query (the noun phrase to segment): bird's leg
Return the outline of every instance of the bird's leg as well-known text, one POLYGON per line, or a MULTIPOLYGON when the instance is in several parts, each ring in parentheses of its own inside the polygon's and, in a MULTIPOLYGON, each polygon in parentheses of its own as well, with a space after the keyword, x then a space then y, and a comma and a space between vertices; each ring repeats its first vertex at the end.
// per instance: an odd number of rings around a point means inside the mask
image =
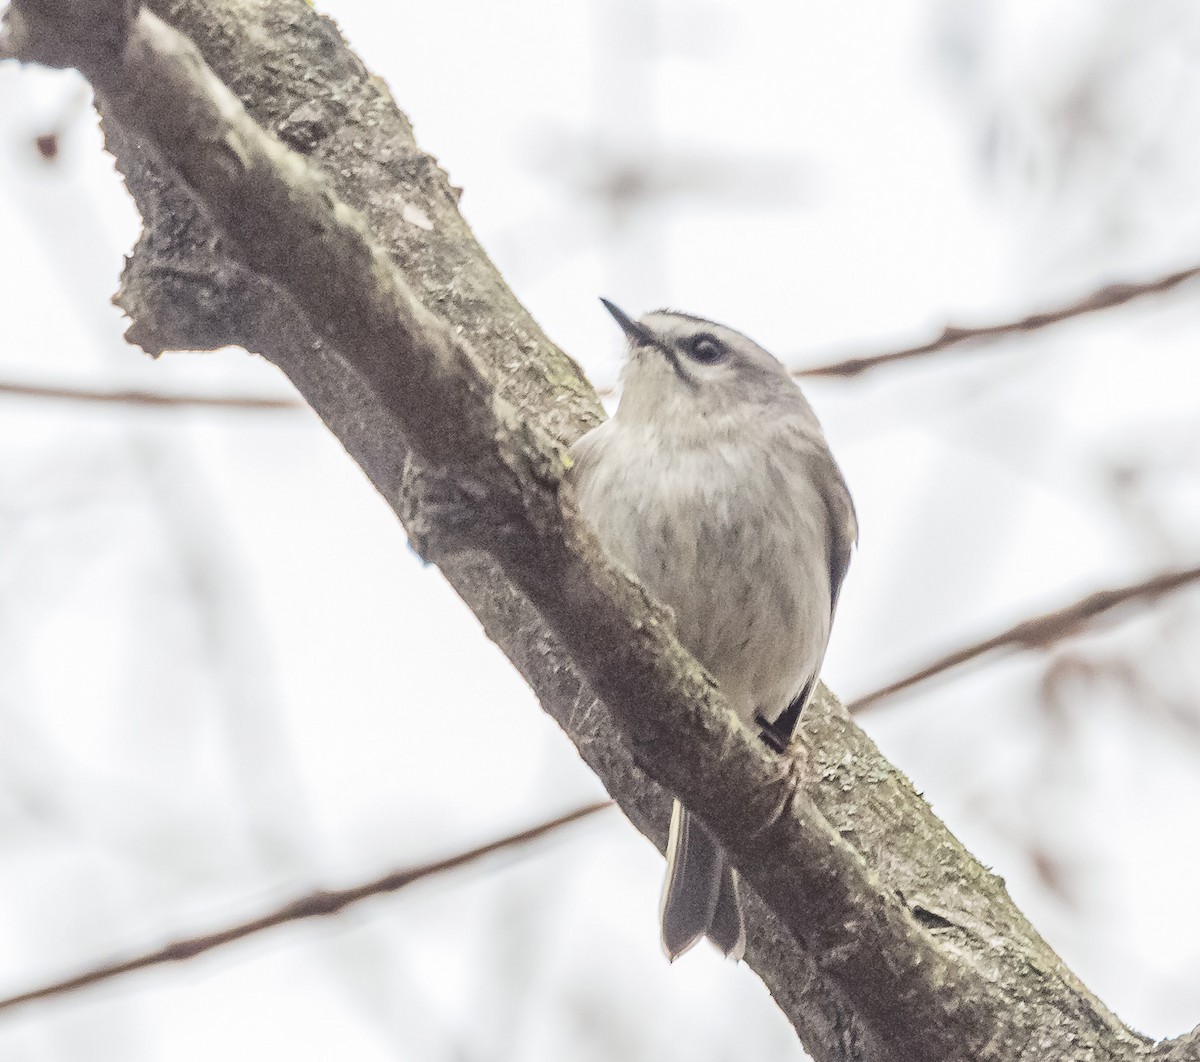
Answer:
POLYGON ((755 713, 754 722, 759 728, 760 739, 777 754, 777 758, 768 781, 777 796, 775 803, 761 825, 752 832, 756 834, 773 826, 787 814, 806 787, 808 759, 808 746, 796 735, 790 739, 760 713, 755 713))
POLYGON ((760 713, 756 713, 754 719, 759 728, 759 738, 781 758, 779 779, 792 779, 795 788, 805 788, 809 779, 809 751, 807 745, 800 736, 798 729, 789 734, 783 733, 777 725, 769 721, 760 713))
POLYGON ((787 762, 789 775, 793 778, 798 788, 806 788, 811 780, 810 768, 809 747, 798 731, 793 737, 784 755, 787 762))

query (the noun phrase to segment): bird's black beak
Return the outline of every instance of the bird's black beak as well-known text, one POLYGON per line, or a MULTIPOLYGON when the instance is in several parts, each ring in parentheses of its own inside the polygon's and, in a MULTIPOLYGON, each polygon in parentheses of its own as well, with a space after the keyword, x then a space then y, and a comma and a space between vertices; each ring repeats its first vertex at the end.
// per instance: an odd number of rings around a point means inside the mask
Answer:
POLYGON ((652 332, 647 328, 633 319, 611 301, 601 297, 600 301, 616 321, 630 341, 635 346, 659 346, 658 341, 652 332))

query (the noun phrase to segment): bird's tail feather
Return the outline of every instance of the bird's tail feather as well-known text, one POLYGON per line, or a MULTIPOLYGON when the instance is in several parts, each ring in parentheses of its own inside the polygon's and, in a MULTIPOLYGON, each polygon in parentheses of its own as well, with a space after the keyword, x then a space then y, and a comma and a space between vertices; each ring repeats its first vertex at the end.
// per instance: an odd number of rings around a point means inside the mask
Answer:
POLYGON ((726 861, 723 867, 720 890, 712 921, 707 935, 716 947, 728 958, 739 961, 743 958, 746 945, 745 929, 740 898, 738 874, 726 861))
POLYGON ((662 941, 665 952, 672 961, 707 934, 726 955, 739 959, 744 948, 744 933, 736 876, 710 832, 676 801, 673 807, 667 854, 667 874, 661 908, 662 941))

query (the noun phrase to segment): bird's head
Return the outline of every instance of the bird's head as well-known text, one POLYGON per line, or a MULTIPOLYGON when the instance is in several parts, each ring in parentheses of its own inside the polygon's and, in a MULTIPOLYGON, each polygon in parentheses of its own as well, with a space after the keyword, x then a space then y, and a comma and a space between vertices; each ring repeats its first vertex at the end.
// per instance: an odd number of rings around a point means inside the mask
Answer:
POLYGON ((813 417, 810 408, 784 366, 766 350, 738 331, 702 318, 670 310, 655 311, 635 320, 607 299, 601 300, 625 333, 629 346, 629 357, 622 375, 623 387, 617 416, 621 420, 674 425, 680 432, 736 430, 742 422, 776 413, 799 413, 804 420, 813 417))

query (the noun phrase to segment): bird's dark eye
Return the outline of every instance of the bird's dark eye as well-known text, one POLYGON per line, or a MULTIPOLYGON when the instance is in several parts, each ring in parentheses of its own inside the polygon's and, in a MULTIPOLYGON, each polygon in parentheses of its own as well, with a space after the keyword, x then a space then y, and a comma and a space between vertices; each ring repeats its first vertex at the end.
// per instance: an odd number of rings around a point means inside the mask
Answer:
POLYGON ((692 359, 702 364, 712 364, 721 360, 727 353, 726 347, 714 337, 707 334, 703 334, 693 337, 685 343, 685 350, 692 359))

